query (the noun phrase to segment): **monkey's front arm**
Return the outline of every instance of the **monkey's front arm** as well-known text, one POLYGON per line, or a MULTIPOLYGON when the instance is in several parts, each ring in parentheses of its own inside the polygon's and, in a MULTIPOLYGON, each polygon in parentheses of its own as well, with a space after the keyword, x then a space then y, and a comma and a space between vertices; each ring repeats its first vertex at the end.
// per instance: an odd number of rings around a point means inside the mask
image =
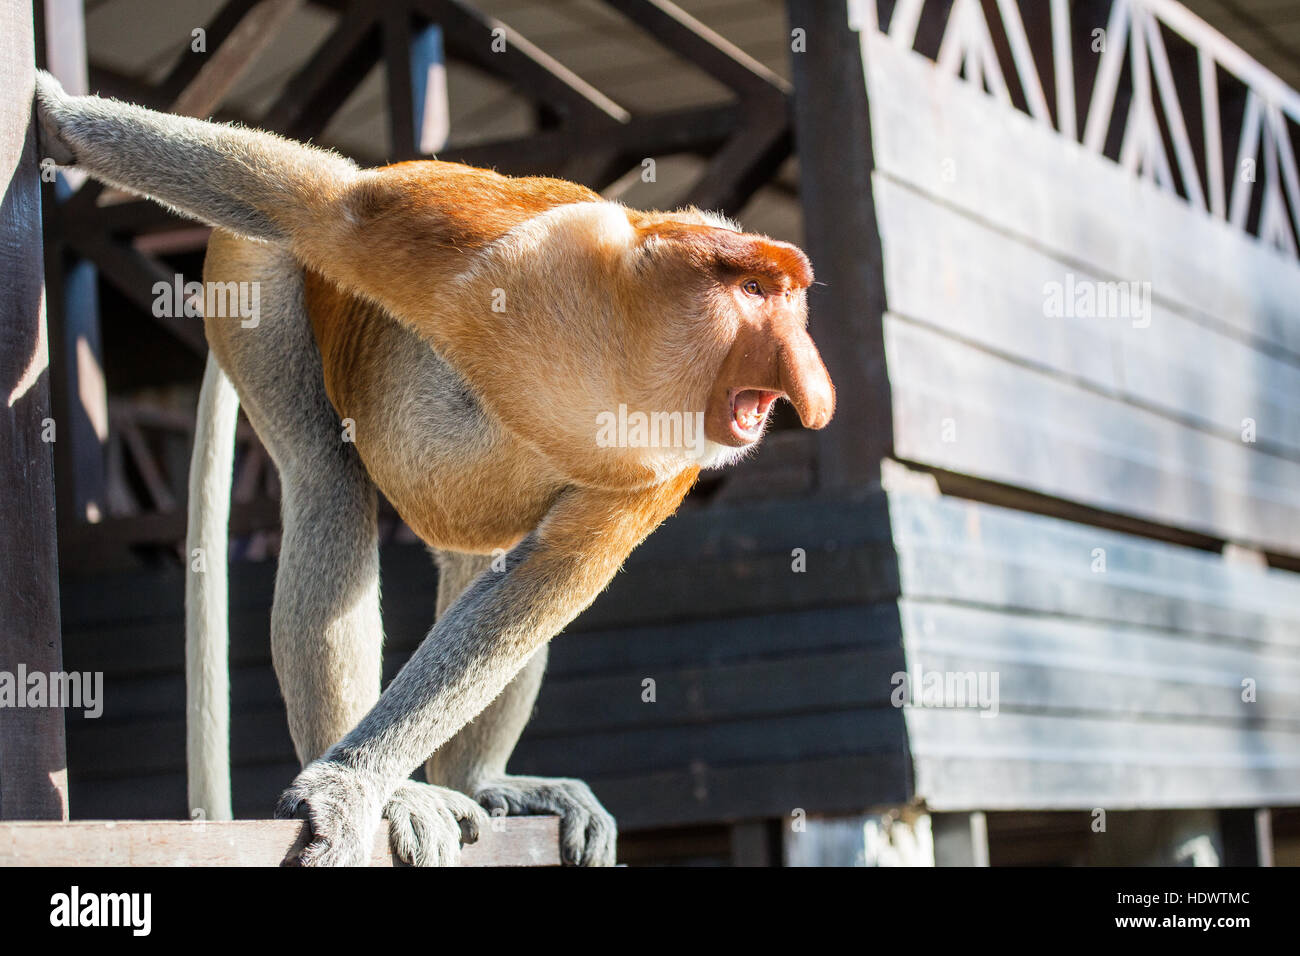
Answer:
POLYGON ((368 857, 388 798, 411 772, 494 699, 536 651, 587 606, 609 582, 631 550, 675 510, 699 473, 693 468, 662 484, 639 492, 615 492, 583 488, 568 489, 536 530, 508 554, 504 572, 486 571, 467 590, 436 625, 373 708, 345 738, 303 770, 282 797, 276 814, 307 817, 314 835, 302 853, 299 861, 308 865, 362 865, 368 857))

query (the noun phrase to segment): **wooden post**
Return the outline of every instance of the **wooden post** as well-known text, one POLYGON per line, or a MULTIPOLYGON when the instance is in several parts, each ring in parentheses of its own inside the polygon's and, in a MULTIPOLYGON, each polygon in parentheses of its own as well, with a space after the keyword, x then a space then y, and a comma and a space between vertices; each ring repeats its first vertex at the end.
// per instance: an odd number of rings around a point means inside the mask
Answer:
MULTIPOLYGON (((57 357, 51 372, 52 408, 60 439, 55 445, 57 499, 61 508, 60 518, 64 526, 106 518, 104 443, 107 439, 108 417, 100 332, 99 271, 90 260, 70 258, 66 244, 60 240, 56 205, 45 210, 48 218, 45 240, 47 307, 51 353, 57 357)), ((44 33, 45 66, 70 94, 83 95, 89 92, 82 0, 45 0, 38 38, 44 33)), ((55 190, 59 203, 68 201, 87 180, 79 169, 61 170, 55 190)))
POLYGON ((1087 860, 1088 866, 1221 866, 1224 861, 1224 846, 1220 823, 1220 811, 1209 809, 1139 810, 1108 813, 1106 830, 1094 834, 1087 860))
POLYGON ((881 459, 892 454, 893 424, 881 321, 886 308, 882 252, 873 193, 873 147, 859 36, 850 26, 845 0, 792 0, 788 5, 789 26, 806 30, 808 51, 792 53, 796 131, 805 222, 805 244, 819 282, 809 292, 810 328, 837 389, 838 412, 831 426, 819 434, 818 481, 824 489, 850 488, 879 482, 881 459))
POLYGON ((938 848, 932 829, 932 816, 904 807, 885 812, 811 818, 804 821, 799 831, 788 825, 783 830, 783 862, 786 867, 930 867, 935 865, 938 848))
MULTIPOLYGON (((0 172, 7 179, 0 207, 0 490, 0 674, 61 671, 61 653, 51 444, 41 440, 49 422, 48 354, 45 331, 38 157, 31 115, 34 75, 32 4, 26 0, 0 0, 0 83, 7 93, 0 101, 0 172)), ((0 706, 0 817, 7 819, 67 819, 67 793, 63 713, 60 708, 0 706)))
POLYGON ((1252 866, 1273 867, 1273 855, 1271 813, 1269 809, 1223 809, 1218 811, 1219 825, 1223 848, 1222 866, 1252 866))
POLYGON ((933 835, 934 865, 941 866, 989 867, 989 850, 986 815, 982 812, 976 811, 968 813, 943 813, 931 815, 931 830, 933 835))

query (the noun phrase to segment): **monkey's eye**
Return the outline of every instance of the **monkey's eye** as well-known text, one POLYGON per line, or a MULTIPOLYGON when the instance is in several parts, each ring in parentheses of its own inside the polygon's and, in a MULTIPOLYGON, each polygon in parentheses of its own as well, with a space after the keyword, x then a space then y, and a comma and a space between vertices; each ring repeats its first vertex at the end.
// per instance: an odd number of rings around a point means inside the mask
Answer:
POLYGON ((758 280, 752 278, 745 281, 742 286, 743 291, 750 295, 756 296, 760 296, 764 293, 762 287, 758 280))

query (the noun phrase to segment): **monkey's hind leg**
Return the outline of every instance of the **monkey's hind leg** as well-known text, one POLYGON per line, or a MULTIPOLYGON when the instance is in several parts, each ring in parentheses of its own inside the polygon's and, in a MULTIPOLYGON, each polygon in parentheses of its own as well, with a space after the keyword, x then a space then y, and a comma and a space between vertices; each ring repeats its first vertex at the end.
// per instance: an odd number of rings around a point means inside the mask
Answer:
MULTIPOLYGON (((543 645, 495 700, 428 759, 425 769, 428 781, 470 794, 496 817, 510 815, 553 814, 561 817, 561 852, 565 864, 592 866, 615 864, 617 829, 614 818, 600 803, 586 783, 575 779, 520 776, 506 773, 506 765, 532 712, 546 668, 549 645, 543 645)), ((441 551, 436 554, 439 571, 437 614, 439 619, 479 573, 492 573, 490 556, 441 551)))

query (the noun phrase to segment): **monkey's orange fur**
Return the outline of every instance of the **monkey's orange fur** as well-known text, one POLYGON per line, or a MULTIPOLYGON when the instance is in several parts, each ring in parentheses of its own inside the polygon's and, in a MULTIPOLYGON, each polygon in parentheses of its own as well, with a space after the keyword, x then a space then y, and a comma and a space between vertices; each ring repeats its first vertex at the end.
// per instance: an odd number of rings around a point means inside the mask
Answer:
MULTIPOLYGON (((607 203, 586 188, 551 178, 509 178, 452 163, 404 163, 370 173, 335 202, 328 246, 358 251, 346 261, 328 260, 306 274, 306 305, 323 359, 327 392, 341 418, 354 420, 357 449, 376 483, 422 540, 439 547, 480 553, 510 546, 538 524, 567 485, 628 492, 621 500, 634 510, 701 464, 676 451, 598 447, 594 439, 596 415, 624 404, 638 410, 705 411, 712 438, 728 426, 730 391, 750 388, 785 393, 811 427, 823 426, 833 410, 833 390, 805 329, 804 294, 813 274, 797 247, 721 227, 698 212, 642 213, 607 203), (403 435, 404 395, 395 392, 391 363, 408 344, 395 316, 446 358, 482 399, 493 426, 452 465, 411 459, 412 437, 403 435), (762 285, 763 300, 751 303, 739 286, 750 277, 762 285)), ((244 270, 239 242, 216 235, 209 250, 208 278, 235 277, 244 270)), ((210 321, 207 333, 219 357, 229 337, 228 329, 210 321)))

